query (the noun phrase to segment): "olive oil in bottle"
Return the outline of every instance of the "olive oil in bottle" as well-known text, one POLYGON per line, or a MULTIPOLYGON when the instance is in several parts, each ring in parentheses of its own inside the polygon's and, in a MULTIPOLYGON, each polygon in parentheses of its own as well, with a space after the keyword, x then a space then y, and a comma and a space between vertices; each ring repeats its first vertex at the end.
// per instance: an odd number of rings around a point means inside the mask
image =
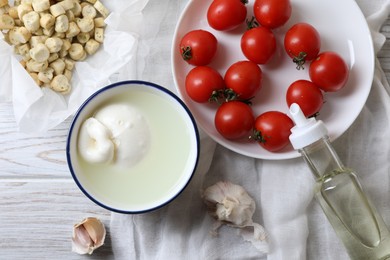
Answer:
POLYGON ((379 260, 390 259, 390 233, 382 218, 365 194, 354 171, 344 166, 330 143, 326 128, 321 121, 316 121, 315 118, 306 119, 302 112, 297 104, 293 104, 290 108, 290 112, 296 124, 293 128, 290 140, 295 149, 299 151, 308 165, 316 180, 315 189, 315 196, 339 238, 343 243, 351 259, 372 260, 379 260))

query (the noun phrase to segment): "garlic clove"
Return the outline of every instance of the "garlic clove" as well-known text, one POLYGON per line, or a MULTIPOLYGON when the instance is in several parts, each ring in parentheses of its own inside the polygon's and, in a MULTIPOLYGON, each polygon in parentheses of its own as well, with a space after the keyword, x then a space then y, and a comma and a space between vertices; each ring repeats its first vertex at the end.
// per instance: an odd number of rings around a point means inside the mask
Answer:
POLYGON ((78 227, 74 229, 74 234, 72 240, 72 251, 81 254, 92 253, 91 249, 93 246, 93 242, 85 228, 82 226, 78 226, 78 227))
POLYGON ((105 227, 104 226, 98 219, 94 218, 89 218, 83 223, 84 227, 88 233, 93 242, 94 242, 95 246, 99 246, 103 245, 106 233, 105 227))
POLYGON ((99 219, 93 217, 89 217, 74 225, 72 239, 72 251, 81 254, 92 254, 94 250, 98 248, 103 245, 105 240, 106 232, 104 225, 99 219))

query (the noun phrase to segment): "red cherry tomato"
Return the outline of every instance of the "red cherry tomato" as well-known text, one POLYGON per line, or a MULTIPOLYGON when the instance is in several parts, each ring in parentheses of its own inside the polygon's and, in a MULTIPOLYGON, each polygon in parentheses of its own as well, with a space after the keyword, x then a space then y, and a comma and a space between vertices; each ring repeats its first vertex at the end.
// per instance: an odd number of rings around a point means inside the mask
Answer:
POLYGON ((214 0, 209 7, 207 13, 207 19, 209 24, 212 28, 216 30, 223 31, 231 30, 235 28, 244 23, 247 15, 247 10, 245 5, 246 1, 240 0, 214 0))
POLYGON ((291 5, 289 0, 256 0, 253 7, 254 15, 256 19, 261 25, 266 27, 272 29, 279 27, 283 25, 287 22, 291 15, 292 10, 291 5))
POLYGON ((215 56, 217 50, 218 42, 215 36, 211 33, 207 31, 203 30, 193 30, 184 35, 180 42, 179 49, 180 53, 185 61, 186 61, 190 64, 197 66, 201 66, 209 64, 215 56))
POLYGON ((245 100, 254 97, 255 93, 261 89, 262 72, 259 66, 255 63, 251 61, 238 61, 230 66, 227 70, 224 77, 225 84, 227 89, 232 89, 239 99, 245 100))
POLYGON ((329 92, 334 92, 339 90, 344 87, 348 79, 349 74, 349 70, 347 65, 341 56, 334 52, 324 52, 319 54, 317 58, 310 63, 309 74, 311 81, 324 91, 329 92))
POLYGON ((291 133, 291 129, 294 125, 293 121, 285 114, 281 112, 277 111, 269 111, 260 115, 255 119, 254 130, 255 134, 254 139, 258 141, 261 146, 267 150, 273 152, 279 151, 289 144, 289 137, 291 133))
POLYGON ((241 48, 243 53, 247 59, 254 62, 258 64, 266 64, 271 58, 275 52, 276 48, 276 42, 275 37, 272 31, 266 27, 260 26, 261 27, 256 27, 248 30, 244 33, 241 39, 241 48))
POLYGON ((286 32, 284 40, 284 47, 287 53, 293 60, 297 65, 297 69, 301 69, 306 61, 310 61, 316 58, 320 50, 321 44, 320 35, 314 27, 309 24, 305 23, 299 23, 294 25, 286 32))
POLYGON ((224 88, 224 81, 221 75, 215 70, 207 66, 199 66, 192 69, 187 75, 185 81, 185 85, 186 91, 189 97, 194 101, 200 103, 204 103, 209 101, 215 91, 219 90, 224 88))
POLYGON ((229 101, 231 102, 226 102, 221 105, 216 112, 214 122, 217 130, 224 138, 234 140, 249 137, 251 129, 253 129, 254 119, 253 113, 251 108, 248 104, 238 101, 229 101))
POLYGON ((319 112, 323 104, 323 95, 321 91, 315 84, 310 81, 306 80, 297 80, 291 84, 287 90, 286 95, 286 101, 289 108, 291 104, 296 103, 298 104, 306 117, 312 116, 319 112))

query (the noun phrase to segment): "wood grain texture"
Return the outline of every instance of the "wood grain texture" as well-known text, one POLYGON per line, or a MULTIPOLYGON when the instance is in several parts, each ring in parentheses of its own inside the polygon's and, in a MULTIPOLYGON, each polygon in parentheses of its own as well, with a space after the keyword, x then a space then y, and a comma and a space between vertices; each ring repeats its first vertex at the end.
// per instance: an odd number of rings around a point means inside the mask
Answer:
MULTIPOLYGON (((0 182, 0 221, 1 225, 0 232, 0 259, 24 259, 26 256, 29 259, 84 259, 84 257, 71 252, 71 244, 72 228, 74 224, 80 221, 87 216, 94 216, 100 218, 108 229, 109 228, 110 212, 106 211, 89 201, 79 190, 70 178, 69 181, 62 181, 45 180, 25 182, 10 181, 0 182)), ((92 259, 110 259, 112 255, 110 244, 110 238, 108 234, 105 245, 96 252, 92 259)))
MULTIPOLYGON (((0 103, 0 221, 2 225, 0 229, 0 260, 11 259, 67 259, 86 259, 86 256, 81 256, 71 251, 71 237, 73 225, 86 217, 95 216, 101 219, 105 224, 106 228, 109 228, 110 212, 96 205, 84 196, 73 181, 67 166, 65 152, 66 138, 70 121, 67 120, 56 128, 44 134, 26 134, 18 131, 12 112, 12 105, 8 103, 0 103)), ((109 230, 105 245, 87 259, 112 259, 109 230)))
MULTIPOLYGON (((54 129, 44 134, 27 134, 18 132, 12 112, 12 105, 8 103, 0 103, 0 245, 0 260, 16 259, 112 259, 113 257, 110 246, 110 238, 109 229, 106 245, 91 256, 79 256, 71 251, 71 234, 73 224, 89 216, 99 217, 109 228, 110 212, 97 206, 85 197, 73 182, 66 164, 65 148, 67 132, 70 120, 66 121, 54 129)), ((378 55, 382 67, 390 82, 390 19, 388 19, 381 30, 388 39, 378 55)))
POLYGON ((69 174, 66 163, 65 148, 69 122, 69 119, 56 128, 44 134, 29 134, 18 132, 12 111, 12 105, 9 103, 0 103, 0 174, 1 178, 40 178, 44 177, 53 178, 68 178, 69 174))

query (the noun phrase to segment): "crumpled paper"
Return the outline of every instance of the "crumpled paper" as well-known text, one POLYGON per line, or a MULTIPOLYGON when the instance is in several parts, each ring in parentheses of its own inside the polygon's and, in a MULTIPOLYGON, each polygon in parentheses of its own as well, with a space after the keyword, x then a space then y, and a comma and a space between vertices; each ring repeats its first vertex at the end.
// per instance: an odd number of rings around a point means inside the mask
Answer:
POLYGON ((3 39, 1 33, 0 44, 0 102, 12 101, 15 119, 20 131, 29 133, 38 132, 44 132, 55 127, 74 113, 79 107, 92 93, 110 83, 125 65, 130 66, 135 60, 139 33, 142 28, 143 17, 141 13, 148 0, 119 0, 115 1, 102 1, 111 13, 106 19, 105 41, 97 53, 89 57, 84 61, 76 63, 71 83, 72 87, 71 93, 67 95, 59 94, 48 88, 40 88, 19 63, 18 58, 13 52, 13 47, 8 45, 3 39))

